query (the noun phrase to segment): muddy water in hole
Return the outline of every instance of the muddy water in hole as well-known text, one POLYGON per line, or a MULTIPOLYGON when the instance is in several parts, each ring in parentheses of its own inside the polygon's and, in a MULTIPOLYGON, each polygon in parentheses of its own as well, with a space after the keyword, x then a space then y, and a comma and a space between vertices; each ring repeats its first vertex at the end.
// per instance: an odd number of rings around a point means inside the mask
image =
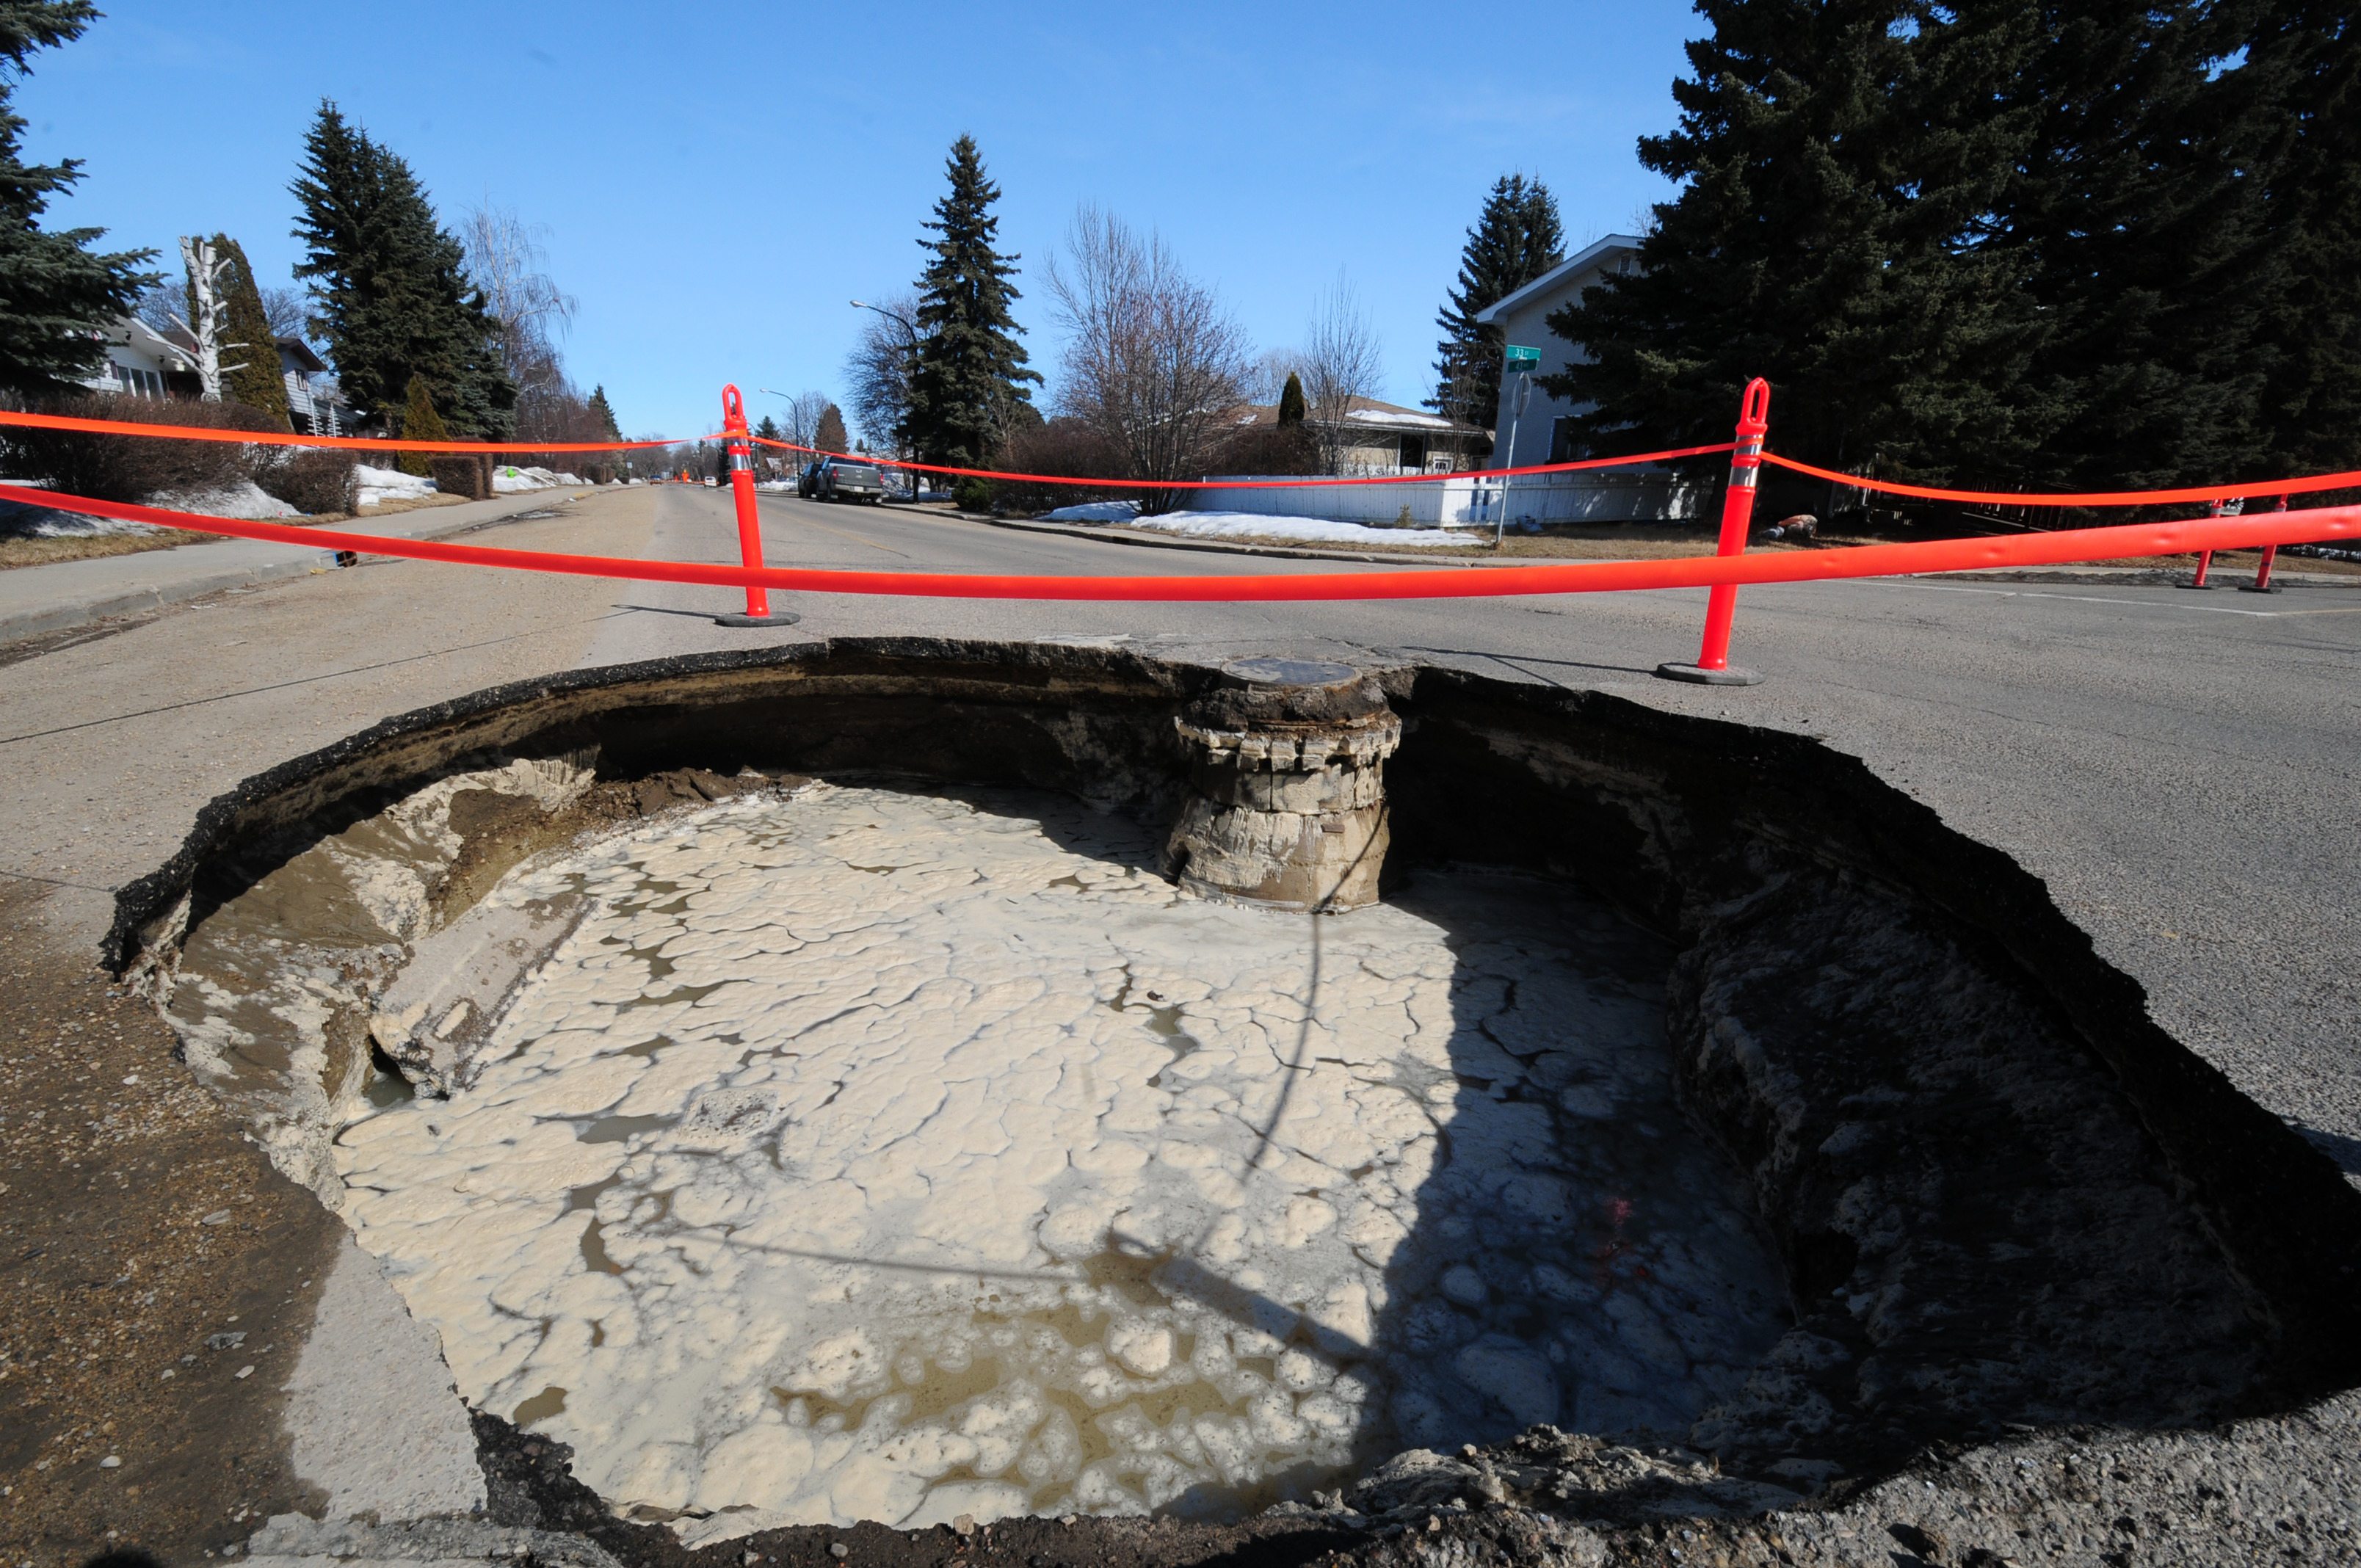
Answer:
POLYGON ((1489 1440, 1543 1420, 1575 1431, 1679 1432, 1741 1379, 1780 1330, 1778 1278, 1727 1168, 1675 1107, 1662 1038, 1663 947, 1563 886, 1495 872, 1423 872, 1389 905, 1317 919, 1186 899, 1152 872, 1154 840, 1129 822, 1044 795, 940 797, 818 784, 679 817, 512 872, 487 902, 576 908, 581 918, 524 982, 450 1099, 357 1099, 334 1151, 348 1220, 444 1343, 464 1395, 573 1444, 577 1473, 620 1508, 700 1542, 779 1523, 1166 1509, 1220 1516, 1312 1490, 1397 1447, 1489 1440))

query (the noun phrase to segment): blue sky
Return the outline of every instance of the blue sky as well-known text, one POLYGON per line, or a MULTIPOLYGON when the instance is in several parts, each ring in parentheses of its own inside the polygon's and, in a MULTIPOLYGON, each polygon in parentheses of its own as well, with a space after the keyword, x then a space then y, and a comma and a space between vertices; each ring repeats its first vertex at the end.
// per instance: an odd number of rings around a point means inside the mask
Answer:
POLYGON ((413 165, 449 221, 488 199, 547 227, 552 274, 581 302, 566 357, 577 381, 606 384, 628 433, 681 434, 712 427, 721 382, 757 388, 838 389, 859 316, 845 302, 908 286, 950 142, 972 133, 1003 192, 1001 240, 1023 255, 1019 313, 1037 367, 1053 375, 1057 342, 1035 274, 1082 200, 1161 231, 1266 349, 1298 341, 1315 296, 1344 270, 1380 330, 1391 399, 1413 403, 1426 389, 1437 311, 1483 193, 1500 172, 1538 173, 1558 196, 1571 245, 1621 229, 1668 187, 1637 164, 1634 138, 1666 127, 1694 14, 1664 0, 1349 8, 1219 4, 1183 6, 945 5, 639 7, 598 3, 356 5, 221 0, 101 0, 108 14, 78 43, 42 56, 17 94, 32 157, 85 160, 81 192, 51 210, 55 224, 104 225, 113 245, 170 248, 181 233, 227 231, 242 241, 265 282, 283 282, 298 256, 287 185, 317 100, 331 97, 413 165))

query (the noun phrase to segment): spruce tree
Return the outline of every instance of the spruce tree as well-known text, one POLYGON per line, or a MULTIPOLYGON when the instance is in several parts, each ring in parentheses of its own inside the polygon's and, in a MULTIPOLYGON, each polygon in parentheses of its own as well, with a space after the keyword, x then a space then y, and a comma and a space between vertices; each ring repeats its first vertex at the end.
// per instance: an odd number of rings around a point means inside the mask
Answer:
POLYGON ((825 452, 844 453, 850 450, 849 433, 840 410, 831 402, 827 405, 817 425, 814 444, 825 452))
POLYGON ((2261 256, 2268 260, 2244 286, 2258 293, 2261 456, 2259 477, 2361 468, 2361 38, 2350 5, 2335 0, 2262 0, 2244 69, 2224 74, 2269 134, 2266 155, 2256 161, 2262 189, 2261 256))
POLYGON ((51 197, 68 191, 81 177, 79 160, 28 166, 22 159, 20 136, 27 122, 13 109, 14 82, 29 71, 28 59, 38 49, 57 47, 77 38, 99 12, 86 0, 8 0, 0 5, 0 389, 35 396, 64 390, 98 368, 105 356, 97 330, 133 312, 137 299, 159 276, 143 269, 154 251, 95 252, 89 247, 104 235, 97 227, 44 232, 38 222, 51 197))
POLYGON ((517 389, 500 364, 495 323, 466 275, 462 245, 437 225, 431 203, 405 161, 346 122, 334 104, 324 100, 306 137, 306 158, 291 190, 302 208, 295 234, 308 247, 296 276, 313 280, 321 310, 316 321, 345 393, 357 406, 388 418, 402 407, 411 378, 423 375, 450 429, 462 437, 498 440, 511 434, 517 389))
MULTIPOLYGON (((275 338, 249 263, 239 245, 225 234, 216 234, 212 242, 215 254, 226 263, 221 273, 223 360, 234 367, 224 372, 225 399, 270 415, 270 429, 291 429, 291 419, 275 338)), ((194 299, 190 300, 187 320, 194 320, 194 299)), ((187 290, 193 295, 193 280, 187 290)))
POLYGON ((1446 334, 1438 345, 1437 388, 1428 405, 1446 416, 1488 429, 1496 427, 1504 339, 1499 328, 1479 323, 1475 318, 1485 309, 1563 261, 1562 229, 1554 199, 1541 181, 1514 173, 1497 180, 1474 226, 1467 231, 1458 279, 1435 323, 1446 334))
MULTIPOLYGON (((423 375, 413 374, 409 381, 397 435, 398 439, 439 442, 450 439, 450 432, 437 411, 433 389, 423 375)), ((431 473, 430 459, 436 455, 422 452, 402 452, 398 462, 402 472, 422 477, 431 473)))
MULTIPOLYGON (((588 412, 605 438, 619 441, 622 438, 619 423, 604 391, 603 384, 595 385, 588 404, 588 412)), ((763 422, 764 433, 775 437, 775 427, 766 415, 763 422)))
POLYGON ((1299 373, 1290 371, 1281 390, 1276 411, 1276 422, 1280 428, 1301 426, 1306 416, 1306 402, 1299 373))
POLYGON ((994 248, 998 221, 990 209, 1001 192, 986 177, 974 139, 962 134, 954 144, 946 164, 950 191, 936 203, 934 220, 923 225, 939 237, 919 242, 932 256, 919 280, 917 320, 923 334, 911 391, 907 423, 919 460, 956 466, 980 466, 995 455, 1018 406, 1030 404, 1027 384, 1041 381, 1015 336, 1019 331, 1010 307, 1020 295, 1009 283, 1018 257, 994 248))
POLYGON ((1587 357, 1542 383, 1553 395, 1595 405, 1575 426, 1581 444, 1598 452, 1728 439, 1743 383, 1760 374, 1774 384, 1774 444, 1783 451, 1828 466, 1870 466, 1887 475, 1945 477, 1961 461, 1985 471, 2023 453, 2041 433, 2016 399, 2037 323, 1980 229, 2024 136, 2024 117, 1993 100, 2035 40, 2021 28, 1990 24, 1971 0, 1945 14, 1902 0, 1844 0, 1811 5, 1699 0, 1712 36, 1686 46, 1692 74, 1674 83, 1678 126, 1639 145, 1642 163, 1683 186, 1674 200, 1655 206, 1635 272, 1613 276, 1549 319, 1553 332, 1585 347, 1587 357))
POLYGON ((2029 121, 2015 170, 1993 204, 1993 248, 2011 258, 2046 326, 2034 346, 2026 400, 2045 403, 2055 417, 2022 477, 2035 484, 2076 488, 2136 488, 2241 474, 2262 444, 2263 309, 2281 285, 2280 256, 2264 241, 2268 116, 2242 71, 2223 71, 2220 61, 2246 41, 2235 28, 2250 12, 2196 0, 2085 0, 2068 9, 2021 0, 1970 0, 1965 16, 1993 15, 2047 33, 2002 91, 2029 121))

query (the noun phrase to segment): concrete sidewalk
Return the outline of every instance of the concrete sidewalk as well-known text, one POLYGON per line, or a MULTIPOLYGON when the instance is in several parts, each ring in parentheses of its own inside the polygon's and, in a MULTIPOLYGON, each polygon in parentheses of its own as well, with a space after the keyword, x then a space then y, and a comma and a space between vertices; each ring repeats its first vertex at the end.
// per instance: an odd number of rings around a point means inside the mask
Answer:
MULTIPOLYGON (((337 569, 336 552, 292 544, 225 539, 177 548, 0 570, 0 645, 263 582, 337 569)), ((488 500, 359 519, 330 526, 405 539, 440 539, 589 493, 571 487, 499 496, 488 500)))

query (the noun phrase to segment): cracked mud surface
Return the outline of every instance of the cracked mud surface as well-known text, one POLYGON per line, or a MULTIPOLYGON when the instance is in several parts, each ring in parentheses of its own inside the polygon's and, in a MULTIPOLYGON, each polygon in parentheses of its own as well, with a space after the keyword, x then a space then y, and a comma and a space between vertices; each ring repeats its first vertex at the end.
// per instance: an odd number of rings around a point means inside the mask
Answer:
MULTIPOLYGON (((421 939, 412 969, 445 985, 479 929, 533 934, 512 993, 456 1002, 395 979, 377 1023, 451 1099, 379 1096, 334 1142, 344 1213, 443 1343, 466 1397, 573 1446, 577 1473, 632 1518, 669 1520, 691 1544, 783 1524, 1174 1509, 1217 1516, 1308 1493, 1399 1447, 1501 1438, 1537 1420, 1602 1431, 1680 1431, 1731 1394, 1777 1332, 1778 1276, 1724 1166, 1684 1123, 1661 1046, 1663 947, 1564 887, 1497 873, 1432 872, 1397 905, 1321 919, 1200 901, 1148 872, 1155 839, 1133 822, 1041 795, 958 799, 818 784, 708 807, 530 862, 438 934, 421 939)), ((416 844, 436 839, 449 805, 508 773, 447 781, 310 852, 191 935, 174 1009, 227 1060, 214 998, 261 994, 238 1027, 316 1037, 331 998, 252 983, 286 951, 264 932, 307 866, 375 906, 379 927, 416 930, 416 844)))

